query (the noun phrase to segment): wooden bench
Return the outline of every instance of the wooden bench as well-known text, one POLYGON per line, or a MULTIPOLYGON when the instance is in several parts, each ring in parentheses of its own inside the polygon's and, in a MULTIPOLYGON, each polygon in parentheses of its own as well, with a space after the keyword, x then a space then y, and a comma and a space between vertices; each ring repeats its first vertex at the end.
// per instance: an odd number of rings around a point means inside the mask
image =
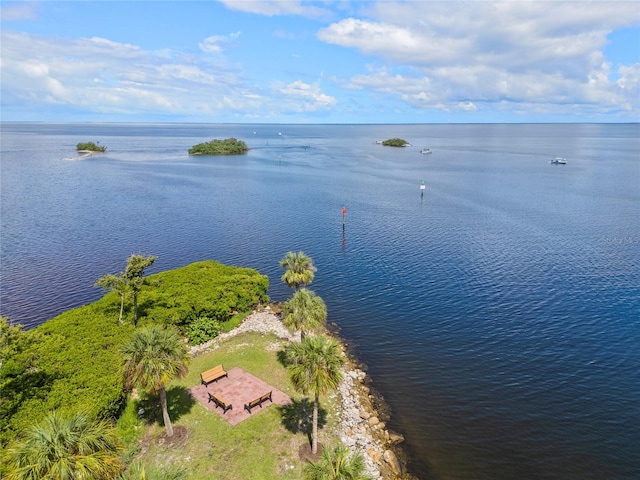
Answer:
POLYGON ((209 396, 208 402, 214 402, 217 408, 218 407, 219 407, 223 409, 223 415, 228 410, 232 409, 232 405, 226 401, 220 396, 216 394, 212 394, 208 391, 208 398, 209 396))
POLYGON ((219 365, 202 373, 201 374, 201 383, 206 386, 210 383, 214 382, 224 377, 228 377, 228 373, 224 370, 222 365, 219 365))
POLYGON ((268 400, 272 402, 272 391, 271 391, 267 393, 266 393, 244 405, 244 409, 248 410, 250 414, 251 413, 251 409, 257 407, 255 406, 260 406, 262 409, 262 403, 263 403, 268 400))

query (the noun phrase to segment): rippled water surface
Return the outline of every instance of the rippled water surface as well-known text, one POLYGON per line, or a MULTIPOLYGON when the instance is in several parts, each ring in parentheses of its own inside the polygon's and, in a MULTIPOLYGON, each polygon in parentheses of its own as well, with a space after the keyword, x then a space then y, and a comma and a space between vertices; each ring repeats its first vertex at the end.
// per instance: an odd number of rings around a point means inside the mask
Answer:
POLYGON ((383 125, 374 126, 122 124, 1 124, 1 313, 32 328, 64 310, 94 301, 103 294, 91 285, 101 275, 122 270, 130 253, 159 256, 150 273, 206 259, 255 268, 270 277, 272 300, 284 300, 290 293, 280 281, 279 259, 289 250, 304 250, 319 268, 311 288, 327 302, 330 321, 338 324, 392 410, 390 426, 404 434, 413 472, 423 479, 639 479, 640 475, 640 131, 639 125, 383 125), (196 143, 229 136, 245 140, 252 150, 242 157, 189 157, 185 151, 196 143), (108 147, 107 153, 79 160, 74 151, 77 142, 98 141, 108 147), (376 145, 374 141, 399 136, 414 146, 397 149, 376 145), (550 158, 567 157, 568 165, 550 165, 550 158), (343 235, 341 206, 348 209, 343 235), (423 179, 427 187, 423 199, 418 186, 423 179), (422 147, 432 148, 433 155, 420 155, 422 147))

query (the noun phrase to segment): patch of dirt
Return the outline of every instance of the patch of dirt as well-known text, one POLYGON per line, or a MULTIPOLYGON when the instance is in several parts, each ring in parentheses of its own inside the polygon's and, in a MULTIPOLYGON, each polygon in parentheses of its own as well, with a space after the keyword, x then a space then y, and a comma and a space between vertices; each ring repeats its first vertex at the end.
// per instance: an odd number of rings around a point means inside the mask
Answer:
POLYGON ((310 444, 306 442, 300 446, 298 451, 299 459, 303 462, 309 461, 316 462, 320 459, 323 449, 323 445, 318 441, 318 447, 316 455, 312 453, 310 444))
POLYGON ((157 445, 162 446, 169 448, 179 448, 184 447, 187 441, 188 437, 188 431, 186 427, 177 425, 173 427, 173 437, 168 437, 165 430, 160 434, 156 440, 157 445))

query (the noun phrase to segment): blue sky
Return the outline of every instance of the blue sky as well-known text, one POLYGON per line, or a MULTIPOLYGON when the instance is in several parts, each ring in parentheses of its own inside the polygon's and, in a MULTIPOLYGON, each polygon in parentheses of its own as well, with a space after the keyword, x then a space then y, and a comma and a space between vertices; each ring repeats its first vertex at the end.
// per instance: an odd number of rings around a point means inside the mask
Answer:
POLYGON ((1 5, 1 119, 7 121, 184 122, 245 123, 618 122, 640 122, 640 1, 443 1, 418 0, 398 1, 211 0, 189 1, 3 1, 1 5))

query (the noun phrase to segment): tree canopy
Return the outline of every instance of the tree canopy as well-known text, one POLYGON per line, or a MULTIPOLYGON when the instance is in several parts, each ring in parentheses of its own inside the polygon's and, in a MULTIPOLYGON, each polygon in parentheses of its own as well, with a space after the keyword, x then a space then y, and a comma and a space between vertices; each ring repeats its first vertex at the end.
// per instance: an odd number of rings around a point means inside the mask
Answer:
POLYGON ((321 457, 317 462, 310 461, 304 468, 305 476, 305 480, 371 480, 371 477, 365 473, 365 465, 363 455, 359 452, 352 452, 349 448, 342 444, 338 444, 336 447, 323 449, 321 457))
POLYGON ((294 287, 297 292, 300 288, 300 286, 312 283, 317 270, 313 263, 311 258, 301 251, 297 253, 290 251, 280 260, 280 266, 286 270, 280 279, 290 287, 294 287))
POLYGON ((327 316, 327 310, 324 301, 312 291, 305 288, 303 288, 294 293, 290 300, 285 301, 282 308, 283 312, 283 324, 292 332, 299 330, 301 331, 301 338, 304 339, 306 333, 311 330, 316 330, 324 326, 327 316))
POLYGON ((159 393, 162 410, 167 436, 173 436, 173 429, 168 412, 165 386, 173 379, 186 375, 189 358, 186 345, 175 331, 166 329, 157 325, 153 325, 148 327, 135 331, 130 341, 123 346, 125 385, 139 387, 152 394, 159 393))
POLYGON ((145 283, 145 279, 143 277, 145 269, 153 264, 157 258, 157 256, 146 257, 142 255, 133 254, 129 257, 124 274, 124 278, 127 285, 131 291, 133 296, 134 316, 133 323, 136 324, 138 319, 138 294, 145 283))
POLYGON ((8 476, 4 477, 8 480, 59 479, 80 479, 113 480, 118 476, 121 466, 119 458, 120 445, 112 429, 104 422, 93 422, 87 414, 81 413, 70 416, 64 416, 54 410, 41 422, 28 429, 23 439, 7 451, 8 476))
POLYGON ((319 396, 337 388, 342 379, 341 367, 344 363, 344 356, 337 341, 324 335, 319 336, 307 336, 299 343, 292 343, 286 346, 284 355, 290 378, 296 391, 305 394, 312 392, 314 396, 312 430, 312 453, 317 453, 318 437, 318 422, 319 396))

